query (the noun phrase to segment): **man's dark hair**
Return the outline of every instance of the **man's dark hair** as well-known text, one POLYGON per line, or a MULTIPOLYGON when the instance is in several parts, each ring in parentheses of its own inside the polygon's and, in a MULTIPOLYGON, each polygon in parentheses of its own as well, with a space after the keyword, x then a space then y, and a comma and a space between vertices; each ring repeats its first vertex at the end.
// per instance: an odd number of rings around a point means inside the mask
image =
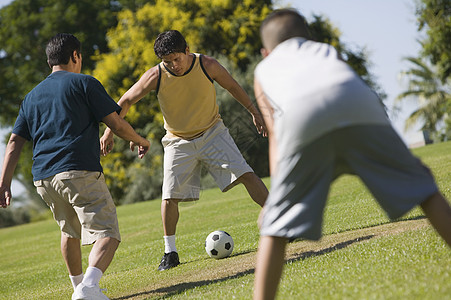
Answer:
POLYGON ((51 67, 58 65, 64 65, 69 63, 69 59, 71 59, 74 51, 76 51, 78 56, 81 52, 81 43, 74 35, 65 33, 58 33, 50 39, 46 47, 46 52, 48 63, 51 67))
POLYGON ((272 50, 276 46, 284 41, 294 37, 302 37, 307 39, 311 39, 308 25, 304 17, 295 10, 293 9, 288 8, 276 10, 269 14, 262 23, 260 27, 260 32, 264 46, 272 50))
POLYGON ((172 53, 185 53, 187 46, 187 44, 183 36, 179 31, 175 30, 171 30, 159 34, 156 39, 154 45, 154 49, 155 53, 160 59, 164 56, 168 55, 172 53))

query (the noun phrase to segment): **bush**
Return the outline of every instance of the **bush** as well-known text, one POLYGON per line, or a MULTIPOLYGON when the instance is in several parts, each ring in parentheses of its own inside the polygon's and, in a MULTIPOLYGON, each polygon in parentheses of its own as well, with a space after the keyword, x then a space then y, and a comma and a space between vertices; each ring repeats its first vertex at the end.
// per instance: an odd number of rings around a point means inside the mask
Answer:
POLYGON ((29 223, 31 218, 28 210, 23 206, 15 208, 1 209, 0 212, 0 228, 23 224, 25 223, 29 223))

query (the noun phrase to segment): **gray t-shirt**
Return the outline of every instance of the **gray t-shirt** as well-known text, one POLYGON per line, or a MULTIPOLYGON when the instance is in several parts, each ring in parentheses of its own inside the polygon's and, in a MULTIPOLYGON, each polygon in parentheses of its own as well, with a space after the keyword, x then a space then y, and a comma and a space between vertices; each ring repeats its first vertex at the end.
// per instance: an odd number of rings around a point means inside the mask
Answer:
POLYGON ((261 62, 256 66, 255 75, 265 94, 275 110, 274 115, 275 137, 277 142, 279 158, 291 155, 315 139, 333 130, 349 126, 368 124, 390 125, 389 121, 380 99, 348 65, 340 59, 336 50, 333 46, 299 38, 292 38, 280 44, 261 62))

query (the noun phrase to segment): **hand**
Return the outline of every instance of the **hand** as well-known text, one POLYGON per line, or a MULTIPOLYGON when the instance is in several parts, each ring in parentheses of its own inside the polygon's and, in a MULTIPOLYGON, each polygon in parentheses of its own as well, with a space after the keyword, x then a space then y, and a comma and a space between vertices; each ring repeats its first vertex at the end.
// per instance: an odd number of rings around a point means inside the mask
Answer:
POLYGON ((100 140, 101 153, 104 157, 105 156, 112 151, 114 145, 114 141, 113 134, 109 134, 108 132, 105 132, 103 136, 102 136, 100 140))
POLYGON ((260 134, 264 137, 267 137, 268 135, 267 129, 263 118, 260 112, 255 114, 252 114, 253 120, 253 122, 259 134, 260 134))
POLYGON ((0 206, 3 208, 5 208, 10 205, 11 199, 12 198, 10 188, 6 186, 0 186, 0 206))
POLYGON ((150 142, 147 140, 145 140, 145 143, 141 145, 139 145, 131 141, 130 144, 130 150, 133 152, 136 146, 137 148, 138 146, 138 156, 141 160, 148 151, 150 147, 150 142))

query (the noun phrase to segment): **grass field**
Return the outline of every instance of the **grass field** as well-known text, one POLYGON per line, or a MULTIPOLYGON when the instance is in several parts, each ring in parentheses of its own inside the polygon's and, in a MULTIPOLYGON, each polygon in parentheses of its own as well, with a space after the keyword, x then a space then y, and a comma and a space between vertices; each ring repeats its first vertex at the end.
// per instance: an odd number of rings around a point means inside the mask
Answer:
MULTIPOLYGON (((324 237, 318 242, 298 241, 288 244, 287 260, 277 299, 451 299, 451 250, 431 228, 419 209, 415 209, 401 219, 394 222, 390 222, 358 179, 351 176, 343 176, 336 181, 331 189, 323 227, 324 237)), ((106 294, 112 299, 251 299, 253 286, 256 251, 259 237, 256 222, 260 208, 250 200, 243 186, 239 186, 226 193, 222 193, 217 189, 203 190, 199 201, 181 206, 181 214, 177 231, 177 242, 181 263, 179 267, 162 272, 156 270, 163 252, 162 229, 160 214, 160 201, 150 201, 118 207, 119 222, 123 240, 111 265, 101 280, 101 286, 108 289, 106 294), (213 230, 225 230, 234 237, 235 247, 231 257, 220 260, 209 259, 203 248, 205 237, 213 230)), ((72 289, 59 248, 60 233, 55 222, 51 219, 0 230, 0 299, 70 299, 72 289)), ((451 200, 451 142, 419 148, 414 151, 431 168, 442 192, 451 200)), ((87 256, 91 247, 83 247, 84 270, 87 265, 87 256)), ((264 182, 269 186, 269 179, 264 182)))

